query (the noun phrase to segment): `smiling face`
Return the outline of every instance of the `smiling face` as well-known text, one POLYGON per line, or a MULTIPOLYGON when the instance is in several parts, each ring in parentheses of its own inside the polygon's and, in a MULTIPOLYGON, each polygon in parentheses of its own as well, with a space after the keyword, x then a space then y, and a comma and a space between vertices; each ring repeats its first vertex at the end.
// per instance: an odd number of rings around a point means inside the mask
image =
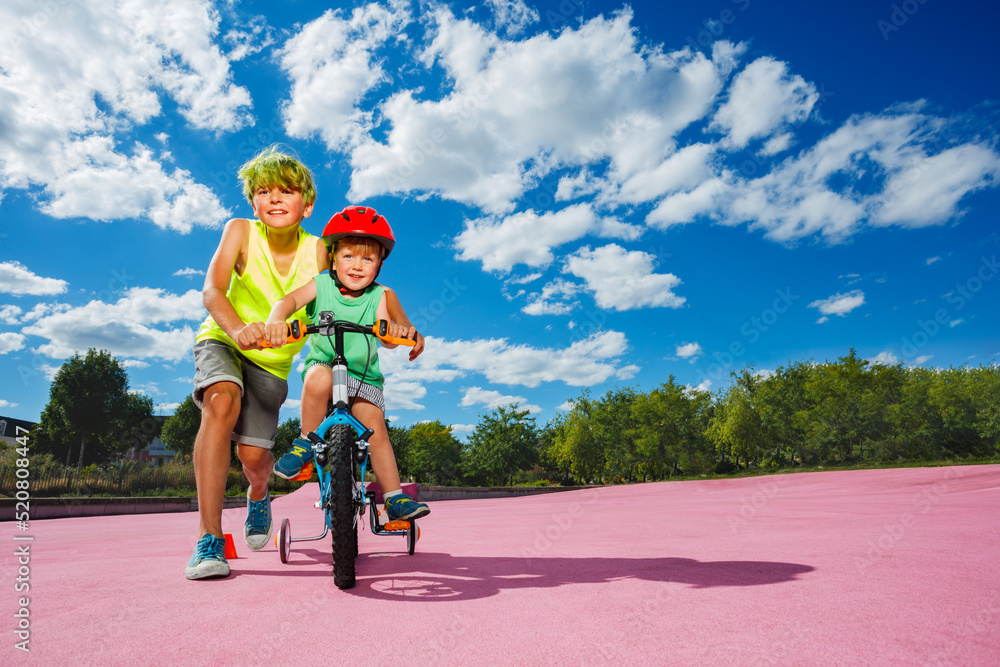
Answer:
POLYGON ((287 228, 295 225, 311 215, 313 204, 306 204, 300 191, 285 185, 264 185, 256 188, 253 193, 252 204, 255 215, 268 227, 278 229, 287 228))
POLYGON ((358 239, 363 242, 353 242, 343 239, 337 243, 333 259, 332 267, 341 283, 348 289, 352 291, 359 291, 364 289, 373 282, 379 270, 382 256, 382 246, 376 242, 365 239, 358 239))

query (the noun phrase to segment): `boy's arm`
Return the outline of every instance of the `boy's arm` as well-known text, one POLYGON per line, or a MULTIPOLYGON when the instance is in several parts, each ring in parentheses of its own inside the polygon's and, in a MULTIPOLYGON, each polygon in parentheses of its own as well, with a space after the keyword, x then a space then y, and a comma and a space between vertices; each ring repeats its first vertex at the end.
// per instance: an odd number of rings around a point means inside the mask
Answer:
POLYGON ((281 347, 287 341, 287 320, 296 312, 316 299, 317 291, 315 280, 310 280, 309 282, 294 290, 278 301, 273 305, 265 325, 265 338, 271 347, 281 347))
POLYGON ((380 304, 380 307, 385 306, 388 317, 379 316, 383 318, 407 328, 406 332, 398 337, 414 338, 414 333, 416 336, 416 344, 411 350, 408 357, 411 361, 417 358, 424 350, 424 337, 413 326, 406 314, 397 296, 393 290, 383 285, 384 291, 383 299, 380 304))
MULTIPOLYGON (((390 316, 387 306, 387 296, 388 290, 382 294, 376 310, 376 318, 379 320, 388 320, 388 329, 386 333, 390 337, 408 337, 409 328, 393 322, 390 316)), ((379 339, 379 343, 387 349, 393 349, 399 346, 398 344, 386 342, 385 340, 379 339)))
POLYGON ((242 349, 255 349, 263 334, 263 323, 244 323, 226 296, 234 270, 238 273, 242 272, 247 252, 249 233, 249 221, 242 219, 232 219, 225 226, 220 243, 209 265, 203 289, 203 304, 219 327, 242 349))
POLYGON ((331 258, 322 239, 317 237, 316 260, 319 274, 326 270, 330 269, 331 263, 331 258))

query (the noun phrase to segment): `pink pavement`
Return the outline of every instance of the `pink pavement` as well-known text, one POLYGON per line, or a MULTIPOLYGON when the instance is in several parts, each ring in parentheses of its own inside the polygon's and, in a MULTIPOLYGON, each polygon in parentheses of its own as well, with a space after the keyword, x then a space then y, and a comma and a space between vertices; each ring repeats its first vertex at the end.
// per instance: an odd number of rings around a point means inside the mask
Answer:
MULTIPOLYGON (((0 665, 322 665, 354 661, 370 665, 999 665, 1000 655, 1000 465, 933 468, 803 473, 743 479, 642 484, 516 498, 436 502, 421 524, 422 537, 413 556, 405 555, 405 540, 361 532, 357 587, 343 592, 332 584, 330 540, 294 543, 290 561, 282 565, 275 545, 252 553, 241 538, 245 509, 225 510, 224 529, 234 535, 238 555, 229 578, 188 582, 182 572, 196 541, 197 516, 191 513, 38 520, 22 533, 7 521, 2 576, 6 644, 0 647, 0 665), (17 613, 20 596, 29 598, 30 654, 15 649, 17 613), (14 593, 19 564, 13 551, 30 544, 29 592, 14 593)), ((294 535, 316 535, 323 525, 314 484, 273 502, 275 524, 289 517, 294 535)))

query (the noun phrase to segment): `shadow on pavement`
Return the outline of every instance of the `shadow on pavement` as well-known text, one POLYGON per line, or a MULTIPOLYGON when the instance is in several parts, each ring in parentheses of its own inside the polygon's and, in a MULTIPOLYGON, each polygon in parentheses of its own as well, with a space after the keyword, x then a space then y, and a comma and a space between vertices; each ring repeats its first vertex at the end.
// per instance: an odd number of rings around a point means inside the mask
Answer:
POLYGON ((357 562, 358 585, 348 592, 362 597, 435 601, 450 601, 488 597, 508 589, 555 587, 570 584, 600 583, 631 578, 654 582, 675 583, 695 588, 757 586, 795 581, 799 575, 815 570, 812 566, 790 563, 751 561, 714 561, 704 562, 683 558, 524 558, 471 556, 457 557, 440 553, 419 553, 413 556, 394 553, 360 555, 357 562))

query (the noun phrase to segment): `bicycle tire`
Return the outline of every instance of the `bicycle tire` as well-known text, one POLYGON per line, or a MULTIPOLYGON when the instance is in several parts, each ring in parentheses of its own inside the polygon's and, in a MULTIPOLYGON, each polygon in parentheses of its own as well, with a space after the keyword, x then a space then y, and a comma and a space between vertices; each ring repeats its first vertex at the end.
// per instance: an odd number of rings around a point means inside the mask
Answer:
POLYGON ((351 589, 356 583, 355 561, 358 551, 357 515, 358 511, 354 501, 354 462, 353 457, 354 437, 352 429, 347 424, 337 424, 332 427, 327 437, 331 482, 329 515, 332 538, 334 584, 341 589, 351 589))

